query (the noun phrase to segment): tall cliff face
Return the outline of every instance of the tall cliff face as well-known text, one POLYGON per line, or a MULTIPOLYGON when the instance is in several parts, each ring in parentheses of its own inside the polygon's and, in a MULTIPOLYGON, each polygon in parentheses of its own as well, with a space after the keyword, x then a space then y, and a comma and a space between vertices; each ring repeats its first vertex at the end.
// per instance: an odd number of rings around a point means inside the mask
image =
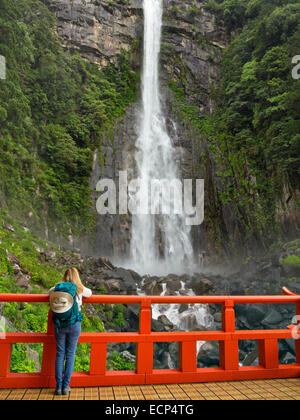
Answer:
POLYGON ((118 2, 94 0, 61 0, 57 1, 45 0, 49 8, 58 18, 57 32, 61 39, 63 46, 72 50, 79 51, 82 56, 93 63, 103 66, 115 62, 117 53, 122 49, 129 50, 136 41, 142 32, 142 18, 141 2, 137 0, 131 2, 121 1, 118 2))
MULTIPOLYGON (((188 104, 197 107, 199 114, 209 114, 212 110, 211 89, 218 84, 219 61, 226 42, 224 31, 216 26, 214 16, 203 8, 203 4, 197 0, 193 5, 177 0, 164 0, 163 32, 161 54, 161 83, 167 124, 178 153, 178 159, 181 165, 183 178, 195 178, 200 175, 205 179, 212 175, 205 172, 199 173, 199 160, 201 145, 198 135, 181 120, 175 96, 169 85, 170 81, 184 90, 184 97, 188 99, 188 104)), ((67 0, 51 1, 47 0, 48 7, 54 12, 58 19, 57 31, 62 43, 66 48, 80 52, 81 56, 102 67, 115 61, 117 53, 124 49, 130 52, 134 68, 141 71, 142 56, 143 18, 142 0, 122 1, 92 1, 75 0, 71 2, 67 0)), ((113 133, 104 137, 101 153, 102 159, 99 163, 99 151, 95 151, 91 187, 93 191, 100 176, 118 180, 118 171, 124 169, 128 171, 129 177, 134 177, 135 173, 134 149, 137 134, 136 127, 139 102, 131 106, 121 120, 116 122, 113 133)), ((89 253, 94 252, 98 253, 128 255, 130 235, 130 216, 107 216, 98 218, 95 247, 91 248, 89 240, 79 245, 89 253)), ((193 231, 195 247, 204 247, 203 236, 199 227, 193 231)))
MULTIPOLYGON (((246 245, 244 240, 246 232, 240 219, 249 217, 232 202, 222 202, 221 197, 224 193, 224 185, 218 175, 220 171, 226 172, 220 159, 217 161, 205 133, 192 121, 211 114, 215 106, 214 100, 219 83, 222 56, 229 42, 228 35, 213 13, 209 12, 202 1, 164 0, 163 31, 161 51, 161 82, 163 102, 168 128, 177 150, 183 178, 203 178, 205 182, 205 217, 203 225, 192 229, 196 253, 207 249, 211 255, 221 250, 223 257, 229 250, 228 244, 239 243, 251 248, 255 245, 256 237, 252 235, 246 245)), ((46 4, 58 19, 57 32, 63 45, 68 49, 77 51, 86 59, 102 67, 115 62, 117 54, 123 49, 129 52, 134 71, 141 71, 142 55, 143 21, 142 0, 55 0, 45 0, 46 4)), ((140 106, 138 102, 128 108, 124 116, 116 122, 113 130, 104 137, 101 150, 95 150, 91 186, 96 200, 95 186, 100 176, 114 179, 117 183, 119 170, 127 170, 130 178, 135 177, 135 163, 134 158, 137 118, 140 106)), ((79 246, 88 253, 111 255, 128 255, 129 248, 131 220, 129 216, 107 216, 98 218, 95 245, 91 245, 90 238, 79 242, 79 246)), ((291 231, 299 229, 299 210, 295 203, 295 196, 290 200, 289 187, 285 185, 285 192, 277 206, 276 218, 283 228, 291 231)), ((245 163, 244 177, 248 180, 252 177, 245 163)), ((227 182, 229 187, 233 181, 229 176, 227 182)), ((253 195, 253 208, 257 205, 253 195)))

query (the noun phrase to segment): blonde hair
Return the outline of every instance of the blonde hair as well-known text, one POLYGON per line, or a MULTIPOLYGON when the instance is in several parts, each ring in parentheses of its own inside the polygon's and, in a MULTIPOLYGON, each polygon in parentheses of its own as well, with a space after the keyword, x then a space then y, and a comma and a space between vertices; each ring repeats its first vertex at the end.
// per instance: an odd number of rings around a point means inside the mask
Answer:
POLYGON ((63 277, 62 282, 73 282, 77 287, 77 294, 79 295, 83 293, 84 287, 82 283, 77 269, 72 267, 67 269, 63 277))

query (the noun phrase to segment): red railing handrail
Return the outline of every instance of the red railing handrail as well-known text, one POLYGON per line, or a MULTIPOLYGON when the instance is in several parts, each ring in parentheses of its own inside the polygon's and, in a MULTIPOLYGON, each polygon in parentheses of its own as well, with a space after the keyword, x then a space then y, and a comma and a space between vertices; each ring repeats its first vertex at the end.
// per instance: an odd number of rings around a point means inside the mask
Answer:
MULTIPOLYGON (((150 305, 155 304, 182 304, 186 303, 195 304, 199 303, 208 304, 222 304, 229 300, 235 304, 262 303, 296 303, 300 302, 300 296, 293 293, 285 287, 281 289, 287 295, 269 295, 259 296, 253 295, 243 296, 218 295, 198 296, 160 296, 114 295, 94 295, 89 298, 83 298, 83 303, 98 304, 112 303, 115 304, 141 304, 145 303, 150 305)), ((9 294, 5 293, 0 295, 0 302, 33 302, 40 303, 49 302, 49 295, 45 294, 9 294)))
MULTIPOLYGON (((291 377, 300 376, 300 340, 295 340, 296 358, 296 363, 289 365, 279 365, 278 348, 278 339, 285 339, 292 338, 293 325, 281 330, 236 330, 234 304, 296 303, 296 315, 300 316, 300 297, 284 287, 282 290, 285 295, 265 296, 157 296, 95 295, 89 298, 84 298, 82 303, 97 304, 140 304, 140 323, 138 332, 94 333, 82 333, 79 339, 80 343, 91 343, 90 373, 73 373, 71 386, 91 386, 157 383, 173 383, 234 380, 262 378, 291 377), (166 332, 151 332, 151 304, 181 304, 185 303, 194 304, 222 304, 222 331, 166 332), (136 343, 137 349, 136 371, 128 372, 112 372, 106 370, 107 343, 126 342, 136 343), (164 370, 153 370, 153 348, 155 342, 173 342, 178 342, 178 369, 164 370), (220 366, 215 368, 197 368, 197 341, 219 341, 220 366), (239 366, 239 340, 257 340, 258 344, 259 366, 239 366)), ((54 374, 55 356, 55 345, 54 330, 49 310, 47 333, 6 333, 4 339, 0 339, 0 388, 44 387, 55 386, 54 374), (12 347, 13 343, 43 343, 43 353, 41 373, 27 374, 10 373, 10 364, 12 347)), ((49 296, 45 294, 6 294, 0 294, 0 302, 34 302, 41 303, 49 301, 49 296)))

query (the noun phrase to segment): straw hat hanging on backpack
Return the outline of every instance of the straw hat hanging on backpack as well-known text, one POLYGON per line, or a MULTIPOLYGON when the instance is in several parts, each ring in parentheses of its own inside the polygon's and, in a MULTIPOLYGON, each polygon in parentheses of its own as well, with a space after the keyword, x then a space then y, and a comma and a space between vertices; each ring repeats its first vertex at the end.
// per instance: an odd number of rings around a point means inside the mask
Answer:
POLYGON ((67 395, 70 391, 69 385, 74 368, 75 356, 78 341, 81 331, 81 322, 83 317, 80 311, 82 304, 82 297, 91 297, 92 291, 84 286, 81 281, 77 268, 69 268, 66 271, 61 282, 49 290, 49 297, 50 307, 52 314, 52 318, 55 326, 56 348, 55 379, 56 377, 56 395, 67 395))

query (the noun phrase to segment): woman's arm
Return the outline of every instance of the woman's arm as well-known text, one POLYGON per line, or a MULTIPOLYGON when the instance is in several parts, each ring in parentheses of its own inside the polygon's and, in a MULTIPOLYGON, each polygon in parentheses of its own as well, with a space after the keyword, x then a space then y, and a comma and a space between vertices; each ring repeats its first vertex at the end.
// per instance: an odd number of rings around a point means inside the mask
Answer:
POLYGON ((83 297, 88 298, 91 296, 92 296, 92 290, 84 286, 84 289, 82 295, 83 297))

